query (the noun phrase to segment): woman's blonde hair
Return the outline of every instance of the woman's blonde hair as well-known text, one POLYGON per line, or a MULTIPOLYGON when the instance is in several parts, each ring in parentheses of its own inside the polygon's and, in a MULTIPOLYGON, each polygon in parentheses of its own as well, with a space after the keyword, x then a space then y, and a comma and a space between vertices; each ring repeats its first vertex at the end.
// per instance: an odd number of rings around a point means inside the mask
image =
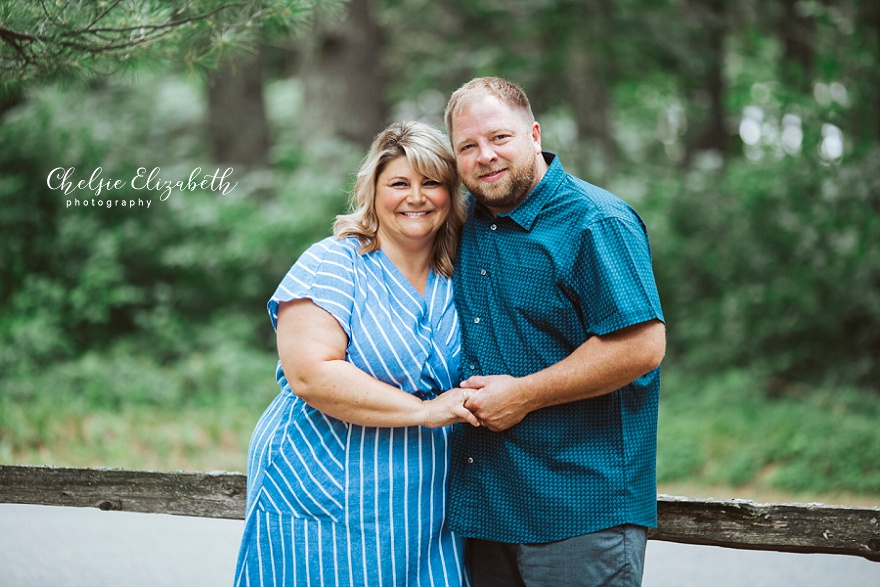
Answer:
POLYGON ((361 242, 360 253, 364 254, 378 250, 377 232, 379 225, 375 207, 377 179, 389 162, 403 156, 415 172, 441 183, 449 192, 451 207, 448 218, 434 237, 431 266, 437 272, 451 278, 459 240, 466 213, 454 156, 447 138, 442 132, 432 126, 418 122, 402 122, 392 124, 376 136, 367 155, 362 162, 350 198, 350 213, 337 216, 333 228, 336 238, 355 237, 361 242))

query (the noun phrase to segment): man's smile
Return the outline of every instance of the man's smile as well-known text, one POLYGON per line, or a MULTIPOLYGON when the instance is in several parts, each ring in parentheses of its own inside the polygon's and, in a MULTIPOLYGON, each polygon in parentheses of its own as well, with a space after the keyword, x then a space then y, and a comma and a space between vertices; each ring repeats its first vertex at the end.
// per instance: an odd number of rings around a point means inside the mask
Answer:
POLYGON ((479 176, 481 180, 486 181, 494 181, 500 178, 507 170, 503 169, 493 171, 483 174, 479 176))

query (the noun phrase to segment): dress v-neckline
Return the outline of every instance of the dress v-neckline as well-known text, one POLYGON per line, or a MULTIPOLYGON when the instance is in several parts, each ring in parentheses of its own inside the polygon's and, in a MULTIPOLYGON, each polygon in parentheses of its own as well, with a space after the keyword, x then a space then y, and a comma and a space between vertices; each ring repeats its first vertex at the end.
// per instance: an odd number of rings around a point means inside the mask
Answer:
POLYGON ((380 248, 376 251, 381 254, 382 263, 386 268, 390 272, 403 284, 409 294, 415 297, 416 301, 422 305, 425 310, 427 307, 427 298, 426 294, 431 290, 435 279, 435 273, 433 269, 429 267, 428 273, 425 284, 425 293, 419 292, 415 285, 409 280, 395 263, 391 259, 383 249, 380 248))

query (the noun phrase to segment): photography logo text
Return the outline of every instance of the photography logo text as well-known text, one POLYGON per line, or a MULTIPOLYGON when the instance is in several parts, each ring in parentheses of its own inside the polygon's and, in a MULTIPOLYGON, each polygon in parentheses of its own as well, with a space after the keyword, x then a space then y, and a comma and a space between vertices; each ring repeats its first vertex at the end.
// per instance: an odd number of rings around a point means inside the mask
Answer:
POLYGON ((133 176, 128 180, 107 178, 103 178, 103 169, 99 167, 93 170, 88 179, 77 179, 75 175, 76 169, 72 167, 67 168, 57 167, 48 174, 46 182, 49 189, 61 191, 67 197, 66 207, 142 207, 149 208, 152 203, 152 195, 158 194, 160 202, 167 200, 174 191, 210 190, 226 195, 239 184, 229 181, 234 169, 228 168, 222 171, 218 168, 212 173, 203 173, 201 166, 195 168, 186 180, 169 180, 161 178, 161 168, 155 167, 149 171, 144 167, 138 168, 133 176), (129 189, 143 193, 144 198, 132 198, 129 189), (83 196, 78 192, 91 192, 92 196, 83 196), (124 197, 120 194, 127 191, 124 197))

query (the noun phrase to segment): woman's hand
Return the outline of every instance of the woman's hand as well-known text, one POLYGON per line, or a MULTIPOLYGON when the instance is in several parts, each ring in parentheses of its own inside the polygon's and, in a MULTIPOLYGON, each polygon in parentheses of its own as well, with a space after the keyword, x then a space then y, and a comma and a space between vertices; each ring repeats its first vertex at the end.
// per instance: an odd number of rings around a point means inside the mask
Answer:
POLYGON ((467 399, 467 395, 473 391, 459 388, 453 388, 442 393, 435 398, 423 402, 423 425, 432 428, 441 427, 461 422, 465 422, 478 427, 481 423, 472 412, 463 406, 467 399))

